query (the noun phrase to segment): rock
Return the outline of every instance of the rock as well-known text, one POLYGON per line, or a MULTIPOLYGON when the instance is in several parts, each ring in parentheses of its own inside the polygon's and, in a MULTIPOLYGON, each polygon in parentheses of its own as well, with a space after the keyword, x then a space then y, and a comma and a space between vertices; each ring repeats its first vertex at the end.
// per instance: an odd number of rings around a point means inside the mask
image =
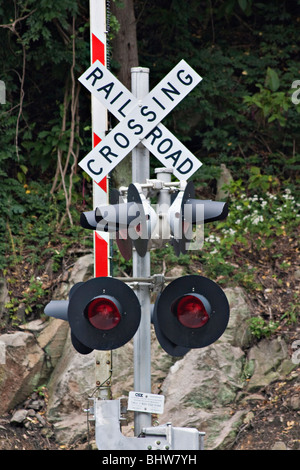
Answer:
POLYGON ((39 423, 42 427, 44 427, 48 424, 47 423, 45 419, 40 413, 36 413, 35 415, 39 423))
POLYGON ((227 343, 218 342, 206 348, 190 351, 172 366, 161 388, 165 399, 165 406, 164 413, 158 417, 160 423, 171 421, 173 426, 195 427, 200 431, 210 431, 205 441, 209 449, 221 448, 233 438, 234 434, 233 430, 242 422, 243 416, 247 413, 248 409, 235 413, 229 406, 234 403, 237 392, 242 389, 243 385, 242 373, 244 360, 244 354, 242 350, 227 343))
POLYGON ((32 321, 19 326, 19 327, 22 331, 26 331, 34 333, 42 331, 45 327, 45 320, 39 319, 32 321))
POLYGON ((249 320, 251 317, 251 311, 244 292, 242 288, 236 287, 234 288, 229 288, 223 289, 226 295, 230 306, 230 318, 226 329, 219 341, 227 342, 234 346, 242 348, 248 348, 252 340, 249 325, 249 320))
POLYGON ((300 410, 300 396, 298 395, 293 395, 290 400, 290 405, 293 410, 300 410))
POLYGON ((287 450, 287 447, 283 441, 276 441, 271 450, 287 450))
POLYGON ((5 304, 8 302, 9 298, 8 291, 5 279, 4 278, 0 278, 0 319, 2 318, 2 314, 4 310, 5 304))
POLYGON ((186 274, 183 267, 179 265, 177 266, 175 266, 167 272, 167 276, 170 277, 180 277, 186 274))
POLYGON ((44 404, 43 400, 33 400, 28 406, 28 408, 33 410, 38 411, 43 408, 44 404))
POLYGON ((39 385, 39 381, 44 361, 44 352, 37 344, 33 335, 25 332, 8 333, 1 336, 1 342, 5 343, 6 351, 6 359, 5 364, 0 364, 0 394, 1 398, 0 405, 0 415, 8 410, 13 408, 20 403, 39 385))
MULTIPOLYGON (((52 322, 51 331, 56 339, 56 344, 50 342, 46 347, 47 341, 45 335, 40 335, 38 339, 43 348, 50 353, 55 369, 48 379, 49 400, 48 404, 47 415, 49 421, 53 422, 59 437, 63 443, 70 443, 80 431, 86 432, 86 415, 82 410, 88 406, 87 400, 95 388, 95 352, 85 356, 76 352, 71 343, 70 338, 70 331, 69 324, 61 320, 57 320, 61 323, 52 322)), ((73 267, 68 283, 63 283, 61 287, 55 292, 54 299, 66 299, 72 286, 78 282, 84 282, 93 277, 93 254, 88 254, 78 259, 73 267)))
MULTIPOLYGON (((95 365, 96 353, 94 352, 86 356, 78 354, 71 345, 69 335, 68 337, 62 355, 48 383, 49 398, 47 416, 54 425, 58 439, 63 444, 67 445, 76 440, 80 432, 86 434, 87 430, 86 419, 86 414, 83 410, 88 407, 88 398, 95 392, 96 384, 96 369, 95 365)), ((124 346, 112 352, 112 382, 111 391, 113 400, 128 395, 128 392, 134 390, 133 339, 124 346)), ((151 356, 152 378, 154 393, 158 393, 158 386, 165 377, 174 360, 160 348, 153 331, 151 356)), ((97 358, 102 354, 98 350, 97 358)))
MULTIPOLYGON (((81 355, 74 350, 68 334, 68 336, 63 353, 53 373, 50 378, 48 385, 49 397, 47 415, 48 420, 52 422, 55 428, 58 439, 64 444, 69 444, 75 440, 82 433, 87 434, 86 414, 83 410, 89 407, 88 397, 92 397, 96 389, 96 371, 95 360, 99 358, 99 352, 94 351, 87 355, 81 355)), ((129 390, 133 390, 133 345, 131 341, 124 346, 112 352, 113 356, 113 381, 111 389, 112 395, 114 399, 118 398, 128 393, 129 390)))
POLYGON ((94 263, 94 257, 92 253, 81 257, 77 260, 72 270, 70 278, 70 284, 71 286, 77 283, 78 282, 84 282, 93 277, 94 263))
POLYGON ((81 355, 75 351, 71 343, 70 335, 68 335, 64 350, 61 358, 52 374, 48 383, 49 400, 48 403, 48 418, 54 420, 59 419, 59 415, 81 410, 87 406, 87 399, 92 393, 95 388, 94 367, 94 352, 87 355, 81 355))
POLYGON ((300 410, 300 397, 298 394, 294 394, 296 395, 293 395, 286 400, 285 399, 284 405, 291 409, 296 411, 300 410))
POLYGON ((246 415, 243 421, 244 424, 248 424, 252 422, 250 421, 252 421, 254 417, 254 413, 251 411, 249 411, 246 415))
POLYGON ((244 397, 242 397, 241 402, 242 403, 254 405, 260 402, 264 402, 266 398, 261 394, 255 393, 244 397))
POLYGON ((49 398, 47 412, 47 418, 55 427, 58 440, 64 444, 68 444, 74 440, 78 434, 87 432, 86 421, 86 415, 83 410, 88 407, 88 397, 91 396, 95 388, 94 352, 88 355, 81 355, 75 351, 71 343, 69 334, 61 357, 48 382, 48 388, 49 398))
POLYGON ((77 411, 70 411, 67 415, 61 414, 60 416, 60 420, 54 422, 53 425, 56 441, 60 442, 61 445, 70 445, 76 441, 84 436, 87 436, 88 431, 87 426, 87 418, 86 413, 80 413, 77 411))
POLYGON ((44 437, 48 439, 49 439, 54 436, 54 433, 51 428, 47 427, 43 427, 40 432, 42 437, 44 437))
POLYGON ((94 264, 93 253, 85 255, 79 258, 74 265, 70 274, 70 279, 66 282, 62 283, 60 287, 54 292, 53 300, 55 299, 62 300, 68 298, 68 295, 71 288, 74 285, 78 282, 84 282, 93 277, 94 264))
MULTIPOLYGON (((6 362, 6 344, 1 339, 1 335, 0 338, 0 365, 4 365, 6 362)), ((0 383, 1 381, 1 375, 0 377, 0 383)))
POLYGON ((25 421, 27 417, 27 413, 28 413, 26 409, 18 409, 13 415, 10 421, 11 424, 21 424, 25 421))
POLYGON ((218 415, 216 420, 210 424, 207 435, 205 439, 205 450, 224 450, 229 449, 233 444, 235 440, 236 435, 239 428, 242 424, 245 416, 247 414, 247 410, 240 410, 234 413, 230 412, 230 414, 226 408, 223 413, 218 415))
POLYGON ((264 339, 257 344, 257 345, 250 349, 245 368, 251 372, 251 376, 246 387, 248 392, 255 392, 277 380, 281 380, 289 374, 296 366, 289 358, 287 345, 282 338, 278 337, 272 340, 264 339))
POLYGON ((228 169, 225 164, 220 164, 221 172, 219 178, 217 182, 217 189, 216 200, 220 201, 225 200, 227 199, 228 195, 228 191, 224 189, 224 185, 229 185, 230 183, 233 179, 231 173, 228 169))
POLYGON ((294 276, 296 281, 297 279, 297 281, 300 280, 300 270, 298 267, 295 271, 294 276))
MULTIPOLYGON (((65 344, 66 340, 69 330, 69 326, 68 322, 58 319, 54 318, 50 318, 43 329, 38 336, 37 339, 39 345, 45 352, 47 358, 49 358, 50 364, 48 364, 50 371, 56 366, 62 354, 65 344)), ((49 379, 49 372, 48 377, 49 379)))
POLYGON ((16 317, 17 323, 23 323, 27 320, 25 320, 26 316, 26 307, 25 303, 21 302, 18 306, 16 313, 16 317))
POLYGON ((65 339, 69 328, 67 322, 55 319, 48 321, 38 321, 30 322, 23 326, 23 331, 5 334, 0 336, 0 415, 13 408, 24 401, 33 391, 37 387, 47 382, 50 374, 57 363, 65 344, 65 339))

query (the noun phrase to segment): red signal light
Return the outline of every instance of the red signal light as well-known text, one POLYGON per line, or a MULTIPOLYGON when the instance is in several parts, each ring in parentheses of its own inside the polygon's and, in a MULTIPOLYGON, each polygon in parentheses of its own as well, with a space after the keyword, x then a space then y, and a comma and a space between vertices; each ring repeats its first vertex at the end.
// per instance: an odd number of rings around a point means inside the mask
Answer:
POLYGON ((166 286, 164 290, 160 293, 156 301, 153 312, 153 321, 157 338, 162 348, 169 354, 175 357, 185 355, 191 348, 202 348, 208 346, 216 341, 224 332, 227 326, 229 319, 229 304, 226 296, 222 289, 213 281, 202 276, 194 275, 189 275, 176 279, 166 286))
POLYGON ((116 327, 119 323, 121 319, 121 314, 119 309, 115 303, 110 299, 103 297, 99 297, 94 299, 87 305, 86 309, 86 313, 87 317, 92 325, 96 328, 100 330, 110 330, 116 327))
POLYGON ((87 354, 95 350, 114 350, 124 345, 131 340, 139 327, 141 316, 141 307, 138 299, 132 288, 122 281, 108 277, 96 277, 86 281, 75 284, 70 291, 67 314, 67 319, 70 325, 72 343, 76 351, 82 354, 87 354))
POLYGON ((175 304, 173 308, 173 312, 177 317, 180 323, 184 326, 191 328, 200 328, 204 326, 208 321, 210 317, 208 309, 206 309, 204 303, 199 296, 189 294, 180 298, 175 304))

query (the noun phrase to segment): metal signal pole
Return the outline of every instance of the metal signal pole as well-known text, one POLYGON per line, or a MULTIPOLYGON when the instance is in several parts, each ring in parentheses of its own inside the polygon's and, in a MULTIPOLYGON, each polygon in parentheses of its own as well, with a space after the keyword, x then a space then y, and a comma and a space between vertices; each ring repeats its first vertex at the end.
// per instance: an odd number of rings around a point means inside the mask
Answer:
MULTIPOLYGON (((151 312, 149 283, 138 282, 136 294, 140 302, 142 314, 140 326, 134 338, 134 389, 136 392, 151 393, 151 312)), ((149 177, 150 173, 149 152, 141 142, 132 151, 132 181, 139 183, 145 183, 149 177)), ((131 69, 131 80, 132 92, 140 101, 149 93, 149 68, 135 67, 131 69)), ((149 250, 143 258, 133 248, 133 277, 140 278, 150 278, 150 254, 149 250)), ((151 425, 151 413, 135 412, 134 430, 137 437, 140 433, 142 428, 147 427, 151 425)))

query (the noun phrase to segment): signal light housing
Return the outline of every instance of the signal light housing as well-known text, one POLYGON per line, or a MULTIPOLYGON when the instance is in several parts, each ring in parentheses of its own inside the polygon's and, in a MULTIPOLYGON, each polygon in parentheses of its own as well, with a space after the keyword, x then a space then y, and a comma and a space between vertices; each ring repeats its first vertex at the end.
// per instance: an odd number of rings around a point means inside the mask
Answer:
POLYGON ((156 213, 144 195, 140 185, 131 183, 128 187, 127 203, 120 198, 117 190, 111 193, 111 204, 104 206, 100 206, 91 211, 82 212, 80 218, 80 223, 83 228, 88 229, 101 231, 115 233, 118 246, 122 254, 126 260, 130 259, 132 252, 132 243, 140 257, 144 257, 147 251, 150 238, 156 224, 157 218, 156 213))
MULTIPOLYGON (((133 248, 132 241, 128 235, 128 229, 126 228, 127 229, 122 229, 115 234, 116 236, 116 242, 121 254, 124 258, 127 261, 131 259, 132 255, 132 246, 133 248)), ((112 188, 110 192, 110 203, 113 204, 126 203, 121 195, 117 189, 112 188)))
POLYGON ((117 232, 123 229, 127 230, 130 225, 134 226, 139 223, 139 209, 137 205, 133 203, 123 203, 119 204, 112 204, 98 207, 94 210, 81 213, 80 220, 80 225, 84 228, 106 232, 117 232))
POLYGON ((187 245, 191 239, 191 234, 192 224, 185 219, 184 212, 186 203, 188 199, 194 197, 194 186, 192 182, 188 182, 185 188, 179 192, 169 209, 168 216, 169 223, 172 236, 171 243, 173 245, 174 251, 177 256, 187 251, 187 245))
POLYGON ((46 315, 66 320, 69 322, 71 330, 71 340, 74 347, 80 354, 88 354, 94 350, 111 350, 119 348, 131 340, 139 327, 141 316, 141 311, 140 304, 137 297, 131 288, 123 282, 114 278, 104 277, 98 277, 76 284, 71 290, 69 296, 69 301, 52 301, 46 306, 45 311, 46 315))
POLYGON ((135 294, 130 287, 121 281, 113 278, 100 277, 91 279, 76 289, 70 299, 68 311, 68 318, 73 335, 84 345, 92 349, 101 350, 112 350, 120 347, 127 343, 134 335, 138 328, 140 323, 141 312, 139 302, 135 294), (96 327, 92 324, 88 315, 89 306, 97 299, 98 306, 102 305, 102 313, 104 312, 103 306, 108 304, 109 299, 110 306, 114 305, 113 309, 119 318, 115 325, 107 329, 96 327))
POLYGON ((181 357, 185 355, 190 349, 190 348, 178 345, 173 342, 165 335, 161 329, 157 316, 157 308, 159 303, 159 299, 162 294, 159 294, 154 305, 152 317, 152 322, 154 326, 156 336, 159 343, 162 348, 166 352, 170 355, 176 357, 181 357))
POLYGON ((227 326, 229 319, 229 304, 226 296, 222 289, 213 281, 204 277, 195 275, 188 275, 173 281, 167 286, 157 299, 154 307, 153 320, 155 330, 157 338, 163 349, 169 354, 175 356, 182 356, 192 348, 200 348, 205 347, 215 342, 224 332, 227 326))
POLYGON ((130 238, 133 240, 133 244, 139 256, 143 257, 146 255, 150 238, 153 231, 156 225, 157 221, 157 215, 146 198, 139 184, 135 184, 131 183, 128 187, 128 194, 127 199, 128 203, 137 203, 139 210, 139 223, 134 226, 131 230, 129 234, 130 238))
POLYGON ((177 256, 181 253, 186 253, 188 246, 192 239, 193 226, 218 220, 222 220, 226 218, 228 214, 228 207, 227 203, 223 202, 208 200, 199 200, 195 199, 195 190, 193 182, 191 181, 186 184, 186 187, 178 192, 178 194, 171 205, 169 211, 168 216, 172 237, 173 237, 171 243, 177 256))

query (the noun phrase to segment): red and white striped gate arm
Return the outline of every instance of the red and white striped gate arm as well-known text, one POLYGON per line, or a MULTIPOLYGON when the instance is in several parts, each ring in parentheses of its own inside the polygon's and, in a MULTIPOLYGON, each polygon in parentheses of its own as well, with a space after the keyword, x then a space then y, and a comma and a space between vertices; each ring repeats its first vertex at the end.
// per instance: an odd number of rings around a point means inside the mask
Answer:
MULTIPOLYGON (((103 65, 107 66, 106 61, 107 46, 106 34, 106 0, 90 0, 90 34, 91 56, 91 63, 93 63, 98 59, 103 65)), ((110 252, 109 239, 109 233, 94 231, 94 277, 110 276, 110 265, 109 256, 110 252)), ((92 130, 93 148, 105 137, 108 126, 108 121, 107 110, 98 100, 91 96, 92 116, 92 130)), ((93 182, 93 207, 108 204, 108 179, 106 176, 100 183, 93 182)))

